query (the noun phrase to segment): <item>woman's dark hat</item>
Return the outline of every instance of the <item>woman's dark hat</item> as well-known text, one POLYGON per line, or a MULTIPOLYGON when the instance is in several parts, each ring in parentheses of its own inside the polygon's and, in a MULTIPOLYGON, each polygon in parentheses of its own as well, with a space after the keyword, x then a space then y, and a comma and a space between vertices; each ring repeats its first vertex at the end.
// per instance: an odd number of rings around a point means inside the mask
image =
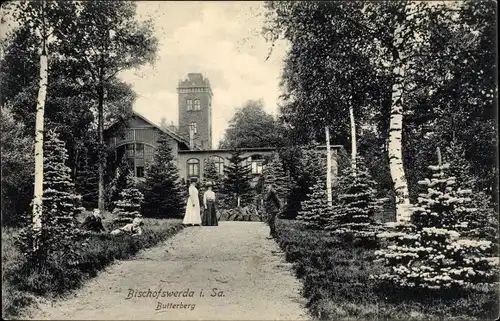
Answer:
POLYGON ((196 183, 198 181, 197 178, 193 177, 191 178, 190 179, 191 184, 192 183, 196 183))

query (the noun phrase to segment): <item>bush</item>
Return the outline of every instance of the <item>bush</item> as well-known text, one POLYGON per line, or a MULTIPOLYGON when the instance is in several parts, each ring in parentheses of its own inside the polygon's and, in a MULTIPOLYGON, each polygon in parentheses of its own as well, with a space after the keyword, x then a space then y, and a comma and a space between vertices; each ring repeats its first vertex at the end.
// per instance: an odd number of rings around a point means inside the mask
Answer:
POLYGON ((13 230, 2 230, 2 240, 4 246, 10 244, 8 250, 2 249, 2 278, 4 282, 2 303, 4 308, 3 313, 3 318, 11 318, 21 314, 21 309, 32 303, 35 296, 60 296, 71 290, 80 286, 88 279, 96 276, 98 272, 117 259, 126 259, 134 255, 140 250, 153 246, 174 235, 184 227, 179 220, 167 220, 145 219, 144 232, 141 236, 131 236, 124 234, 114 236, 106 233, 87 233, 81 236, 73 243, 72 248, 66 250, 78 253, 78 263, 69 262, 58 252, 51 254, 43 267, 39 268, 30 261, 24 258, 14 244, 13 230))

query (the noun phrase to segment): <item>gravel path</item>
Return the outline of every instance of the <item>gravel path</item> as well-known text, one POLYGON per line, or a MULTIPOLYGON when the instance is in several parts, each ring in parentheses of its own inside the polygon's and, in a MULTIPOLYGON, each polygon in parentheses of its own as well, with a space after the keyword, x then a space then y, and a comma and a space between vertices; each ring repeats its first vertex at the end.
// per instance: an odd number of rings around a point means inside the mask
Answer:
POLYGON ((300 283, 292 274, 290 265, 285 262, 283 256, 274 240, 268 239, 268 226, 260 222, 220 222, 219 227, 189 227, 159 246, 141 252, 133 259, 119 262, 111 266, 74 293, 70 298, 52 303, 43 303, 33 319, 138 319, 191 320, 304 320, 309 319, 300 292, 300 283), (158 290, 160 294, 159 298, 153 297, 158 290), (137 297, 141 294, 151 297, 137 297), (182 296, 172 297, 176 294, 182 296))

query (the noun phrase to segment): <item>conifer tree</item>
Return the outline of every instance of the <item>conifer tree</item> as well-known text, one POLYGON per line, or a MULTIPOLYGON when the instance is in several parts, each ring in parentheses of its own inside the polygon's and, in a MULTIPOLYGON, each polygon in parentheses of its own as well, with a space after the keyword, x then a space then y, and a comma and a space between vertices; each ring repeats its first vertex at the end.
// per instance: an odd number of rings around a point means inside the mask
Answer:
POLYGON ((66 233, 71 229, 75 228, 77 222, 76 217, 83 209, 81 206, 81 196, 75 193, 75 186, 71 178, 71 169, 66 164, 68 156, 64 141, 60 140, 57 133, 53 131, 49 131, 45 142, 44 183, 44 195, 43 199, 44 209, 44 215, 51 221, 50 225, 54 230, 58 230, 66 233))
MULTIPOLYGON (((43 202, 42 227, 40 234, 39 252, 40 258, 45 257, 49 253, 59 251, 68 247, 78 233, 77 227, 78 225, 77 216, 85 209, 81 207, 81 196, 75 193, 75 187, 71 177, 71 170, 66 164, 68 156, 64 141, 60 140, 56 131, 48 131, 44 143, 44 185, 43 202)), ((29 216, 25 228, 21 235, 22 248, 25 253, 30 253, 33 248, 33 240, 31 230, 31 219, 29 216)))
POLYGON ((204 167, 203 179, 202 182, 204 188, 207 182, 211 182, 213 184, 212 186, 212 190, 216 193, 218 193, 221 188, 222 180, 221 176, 218 171, 215 164, 212 159, 208 159, 204 167))
POLYGON ((219 207, 222 202, 220 192, 222 188, 222 175, 220 175, 214 162, 210 157, 206 162, 204 166, 203 173, 203 178, 200 185, 199 190, 200 204, 203 204, 203 195, 207 188, 207 184, 209 181, 212 185, 212 190, 216 195, 216 202, 219 207))
POLYGON ((323 229, 330 222, 332 214, 332 209, 328 206, 326 186, 326 175, 322 175, 324 179, 318 178, 317 182, 313 186, 309 188, 310 191, 307 196, 307 199, 301 203, 301 211, 298 212, 296 219, 304 221, 306 226, 311 229, 323 229))
POLYGON ((162 217, 170 217, 180 215, 183 210, 183 202, 182 191, 183 187, 178 174, 178 170, 169 142, 169 137, 165 134, 161 134, 158 140, 158 145, 153 162, 147 169, 144 193, 144 201, 143 208, 145 216, 162 217))
MULTIPOLYGON (((263 181, 264 185, 269 184, 269 183, 274 184, 276 192, 278 196, 282 202, 282 204, 286 204, 287 197, 290 191, 290 178, 284 170, 278 154, 274 153, 270 161, 265 167, 263 171, 263 181)), ((264 190, 265 193, 265 187, 264 190)))
POLYGON ((400 223, 392 224, 395 230, 382 233, 378 236, 394 244, 374 253, 390 268, 390 272, 375 276, 379 280, 392 283, 398 287, 417 287, 429 289, 440 289, 444 288, 453 289, 477 283, 487 283, 494 282, 497 278, 498 258, 486 257, 492 242, 484 240, 474 240, 462 238, 457 230, 466 226, 464 219, 467 212, 475 211, 470 206, 470 190, 464 190, 457 186, 456 177, 448 176, 449 164, 441 164, 441 157, 438 150, 438 165, 429 167, 432 173, 432 178, 419 181, 420 185, 426 187, 427 191, 419 196, 418 203, 413 212, 411 223, 400 223))
POLYGON ((467 226, 458 231, 464 236, 474 239, 484 239, 492 242, 492 251, 497 253, 498 247, 498 226, 499 228, 498 216, 495 211, 491 198, 487 193, 481 191, 477 192, 477 178, 472 175, 472 170, 470 164, 466 161, 464 149, 462 145, 456 141, 452 141, 446 149, 444 154, 445 158, 449 160, 450 166, 449 171, 452 176, 456 177, 456 183, 464 189, 469 189, 473 191, 469 196, 471 199, 471 206, 474 210, 465 213, 464 221, 467 222, 467 226))
POLYGON ((121 226, 132 222, 134 218, 142 217, 140 212, 144 197, 142 193, 136 188, 136 184, 135 177, 131 171, 127 177, 127 187, 120 192, 120 199, 115 202, 115 207, 112 213, 114 217, 113 222, 117 225, 121 226))
POLYGON ((361 157, 357 157, 357 168, 348 167, 343 170, 337 183, 334 211, 334 215, 330 223, 325 229, 332 230, 333 234, 364 242, 376 242, 375 235, 379 227, 374 218, 375 212, 381 208, 380 202, 376 197, 375 182, 371 179, 371 175, 367 170, 361 157))
POLYGON ((127 159, 124 155, 121 159, 117 167, 113 177, 110 183, 108 184, 106 192, 106 206, 109 211, 113 211, 116 201, 120 200, 120 195, 121 191, 127 187, 127 178, 132 171, 132 169, 127 159))
POLYGON ((97 170, 98 168, 97 163, 91 165, 91 161, 88 157, 84 157, 82 161, 79 165, 75 181, 75 186, 76 190, 82 197, 82 205, 87 209, 97 208, 98 202, 98 179, 97 170))
POLYGON ((236 149, 231 152, 231 156, 229 158, 229 164, 224 169, 224 178, 223 182, 224 186, 223 189, 225 204, 234 207, 238 205, 238 198, 240 201, 240 205, 243 206, 250 204, 252 200, 252 192, 250 184, 251 176, 251 170, 250 165, 244 165, 245 158, 241 156, 242 152, 236 149))

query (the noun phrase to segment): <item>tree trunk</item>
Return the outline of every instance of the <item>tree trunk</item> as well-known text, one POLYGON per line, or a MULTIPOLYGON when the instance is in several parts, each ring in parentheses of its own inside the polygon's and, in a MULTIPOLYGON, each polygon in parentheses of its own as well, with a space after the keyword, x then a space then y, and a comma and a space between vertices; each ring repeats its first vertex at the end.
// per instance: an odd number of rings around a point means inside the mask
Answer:
POLYGON ((354 114, 353 108, 352 104, 350 104, 349 109, 350 124, 351 130, 351 165, 353 173, 353 176, 356 176, 357 158, 357 147, 356 128, 354 114))
POLYGON ((33 247, 35 251, 38 249, 40 232, 42 228, 43 202, 43 190, 44 170, 43 165, 44 155, 43 151, 44 139, 44 111, 47 92, 48 80, 48 57, 46 41, 45 21, 43 3, 42 4, 42 22, 40 62, 39 85, 36 110, 35 139, 35 163, 34 186, 34 190, 32 226, 34 237, 33 247))
POLYGON ((330 138, 329 129, 326 125, 325 130, 326 137, 327 161, 326 178, 327 196, 328 206, 332 206, 332 189, 331 168, 331 157, 330 138))
POLYGON ((104 148, 104 134, 103 136, 104 128, 104 87, 102 78, 102 74, 101 77, 98 90, 98 127, 99 143, 98 166, 98 207, 100 211, 104 211, 105 207, 104 188, 104 176, 105 160, 103 146, 104 148))
POLYGON ((392 99, 390 117, 388 152, 390 167, 390 171, 394 186, 396 197, 396 219, 398 222, 403 221, 407 221, 410 219, 409 206, 410 205, 409 198, 408 186, 403 164, 402 145, 402 137, 403 115, 404 110, 402 97, 404 77, 404 70, 402 66, 396 66, 393 70, 395 81, 392 88, 392 99))

